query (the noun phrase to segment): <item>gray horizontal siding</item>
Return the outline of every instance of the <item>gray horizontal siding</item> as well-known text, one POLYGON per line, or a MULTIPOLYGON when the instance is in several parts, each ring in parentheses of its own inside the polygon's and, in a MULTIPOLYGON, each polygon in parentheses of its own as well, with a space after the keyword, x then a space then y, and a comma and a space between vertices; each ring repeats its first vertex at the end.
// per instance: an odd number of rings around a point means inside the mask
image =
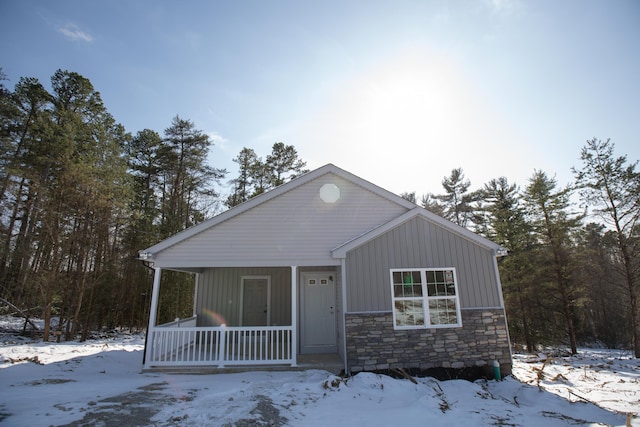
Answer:
POLYGON ((405 223, 349 252, 346 260, 348 312, 390 311, 392 307, 389 270, 393 268, 424 268, 455 267, 456 271, 462 308, 485 307, 501 307, 494 265, 495 261, 492 251, 482 247, 460 236, 421 218, 413 218, 405 223))
POLYGON ((305 184, 200 233, 157 254, 154 260, 157 267, 189 267, 305 265, 338 265, 340 261, 333 258, 330 250, 406 212, 407 208, 333 174, 327 174, 305 184), (334 204, 324 203, 319 196, 320 188, 326 183, 333 183, 341 189, 341 198, 334 204))

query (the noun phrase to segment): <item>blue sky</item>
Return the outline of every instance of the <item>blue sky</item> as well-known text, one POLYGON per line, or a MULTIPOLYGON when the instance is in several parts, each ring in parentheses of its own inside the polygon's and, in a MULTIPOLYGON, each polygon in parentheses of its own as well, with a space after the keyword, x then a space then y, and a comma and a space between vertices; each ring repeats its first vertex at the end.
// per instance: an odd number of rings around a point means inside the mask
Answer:
POLYGON ((210 158, 213 166, 229 168, 232 179, 236 169, 232 160, 245 145, 265 157, 275 141, 293 145, 312 169, 331 162, 393 192, 442 193, 441 180, 454 168, 462 166, 474 189, 501 175, 523 187, 535 168, 556 176, 561 186, 572 180, 571 166, 579 164, 579 151, 587 138, 613 139, 617 153, 634 161, 640 158, 640 1, 551 0, 297 1, 72 1, 2 0, 0 6, 0 66, 10 79, 6 86, 12 87, 21 76, 38 78, 49 88, 51 75, 59 68, 74 71, 90 79, 111 114, 133 134, 148 127, 162 133, 176 114, 188 119, 215 140, 210 158))

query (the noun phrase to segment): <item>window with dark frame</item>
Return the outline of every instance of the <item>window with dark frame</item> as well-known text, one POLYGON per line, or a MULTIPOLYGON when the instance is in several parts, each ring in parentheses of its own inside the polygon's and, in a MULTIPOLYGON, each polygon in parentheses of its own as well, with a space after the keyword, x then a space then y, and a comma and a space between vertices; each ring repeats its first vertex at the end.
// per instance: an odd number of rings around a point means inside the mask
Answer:
POLYGON ((460 309, 455 268, 420 268, 418 269, 391 269, 391 280, 393 307, 394 329, 407 329, 453 327, 461 327, 460 309))

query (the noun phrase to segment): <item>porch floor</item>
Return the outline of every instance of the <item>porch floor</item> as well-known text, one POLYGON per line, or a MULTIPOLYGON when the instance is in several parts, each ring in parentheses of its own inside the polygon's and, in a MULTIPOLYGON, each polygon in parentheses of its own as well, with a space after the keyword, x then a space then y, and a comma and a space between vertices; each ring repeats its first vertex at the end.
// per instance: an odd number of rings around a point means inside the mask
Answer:
POLYGON ((231 366, 223 368, 219 368, 215 366, 167 366, 153 367, 145 369, 141 372, 156 372, 176 374, 212 374, 233 373, 253 371, 297 371, 317 369, 321 370, 325 370, 338 376, 344 369, 344 363, 337 353, 327 353, 325 354, 311 354, 297 355, 297 366, 284 365, 255 365, 231 366))

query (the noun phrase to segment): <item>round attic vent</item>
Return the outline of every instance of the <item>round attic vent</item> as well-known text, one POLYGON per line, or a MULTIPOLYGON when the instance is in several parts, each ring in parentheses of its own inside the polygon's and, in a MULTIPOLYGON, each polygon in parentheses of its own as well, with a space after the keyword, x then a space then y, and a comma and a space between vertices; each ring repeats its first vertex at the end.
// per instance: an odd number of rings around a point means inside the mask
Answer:
POLYGON ((335 203, 340 197, 340 189, 334 184, 328 184, 323 185, 320 190, 320 198, 326 203, 335 203))

